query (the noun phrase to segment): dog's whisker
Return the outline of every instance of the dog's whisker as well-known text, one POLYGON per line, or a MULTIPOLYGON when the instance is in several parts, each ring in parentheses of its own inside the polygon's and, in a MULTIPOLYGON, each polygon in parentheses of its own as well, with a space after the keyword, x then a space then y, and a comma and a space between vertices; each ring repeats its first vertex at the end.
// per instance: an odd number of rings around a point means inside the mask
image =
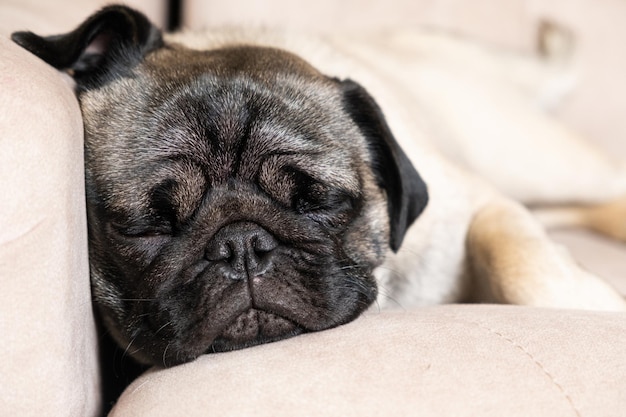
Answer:
MULTIPOLYGON (((378 284, 378 294, 385 299, 390 301, 394 305, 404 310, 406 307, 399 301, 390 294, 394 291, 387 290, 384 286, 378 284)), ((370 290, 362 281, 356 281, 352 284, 356 284, 358 292, 364 295, 368 295, 370 290)), ((390 273, 394 276, 399 279, 403 279, 405 275, 400 272, 389 267, 382 266, 378 268, 391 272, 390 273)), ((338 268, 339 271, 347 271, 351 270, 360 269, 361 267, 358 263, 353 265, 349 265, 338 268)), ((379 311, 381 310, 380 304, 377 297, 375 302, 379 311)), ((355 289, 351 287, 345 289, 355 289)))
MULTIPOLYGON (((134 336, 127 345, 122 355, 122 361, 127 356, 129 355, 129 350, 132 344, 134 343, 138 336, 134 336)), ((138 349, 133 352, 130 353, 131 356, 139 350, 141 350, 142 349, 138 349)))
MULTIPOLYGON (((388 300, 394 305, 399 308, 406 311, 406 307, 399 301, 394 297, 389 294, 389 292, 384 289, 379 287, 379 298, 381 295, 384 299, 388 300)), ((376 301, 378 304, 378 297, 376 301)))
POLYGON ((376 308, 377 313, 380 314, 382 310, 379 302, 376 298, 372 304, 372 306, 375 306, 376 308))
POLYGON ((162 362, 164 367, 167 368, 166 358, 167 352, 170 346, 171 346, 171 342, 169 342, 166 346, 163 352, 162 358, 162 362))
POLYGON ((158 329, 154 332, 154 336, 155 336, 162 330, 168 326, 172 324, 172 321, 168 321, 168 322, 164 324, 158 329))
POLYGON ((368 265, 365 265, 356 264, 352 265, 348 265, 337 268, 342 271, 347 270, 352 270, 368 268, 368 265))

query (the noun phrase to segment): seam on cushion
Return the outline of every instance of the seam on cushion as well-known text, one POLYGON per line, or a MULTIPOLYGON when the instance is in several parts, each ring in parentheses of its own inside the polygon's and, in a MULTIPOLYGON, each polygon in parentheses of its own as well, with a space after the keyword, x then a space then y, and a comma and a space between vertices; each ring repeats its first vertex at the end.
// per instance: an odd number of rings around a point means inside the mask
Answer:
POLYGON ((36 230, 44 223, 46 219, 44 218, 31 225, 13 234, 7 233, 7 235, 3 236, 0 235, 0 247, 8 246, 30 235, 36 230))
POLYGON ((582 415, 574 403, 573 399, 569 394, 557 380, 555 376, 527 349, 522 345, 511 338, 504 335, 500 332, 479 321, 470 319, 465 317, 453 316, 456 319, 466 320, 470 323, 475 325, 480 328, 487 331, 505 341, 515 348, 520 351, 526 356, 545 374, 566 400, 577 417, 582 417, 582 415))

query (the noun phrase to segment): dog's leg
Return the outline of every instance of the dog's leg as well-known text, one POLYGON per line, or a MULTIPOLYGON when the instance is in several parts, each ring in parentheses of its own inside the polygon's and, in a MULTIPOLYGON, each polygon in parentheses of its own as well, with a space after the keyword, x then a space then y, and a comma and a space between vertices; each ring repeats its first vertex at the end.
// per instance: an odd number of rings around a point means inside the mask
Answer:
POLYGON ((478 211, 470 226, 467 239, 468 260, 477 291, 474 298, 482 302, 497 302, 545 307, 574 308, 597 310, 626 311, 626 303, 622 297, 604 281, 580 268, 570 257, 565 249, 550 241, 542 227, 524 207, 510 200, 500 199, 488 204, 478 211))
POLYGON ((586 228, 620 241, 626 242, 626 196, 607 203, 594 205, 543 207, 533 209, 533 213, 544 226, 551 229, 578 227, 586 228))

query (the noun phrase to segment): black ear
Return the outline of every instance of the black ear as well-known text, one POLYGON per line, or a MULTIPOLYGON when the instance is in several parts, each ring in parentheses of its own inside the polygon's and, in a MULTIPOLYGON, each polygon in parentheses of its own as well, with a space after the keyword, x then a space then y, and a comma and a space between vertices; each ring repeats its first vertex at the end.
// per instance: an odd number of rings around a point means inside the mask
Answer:
POLYGON ((426 207, 428 200, 428 194, 426 185, 412 164, 395 139, 385 119, 379 106, 363 87, 350 80, 343 80, 341 84, 344 96, 344 106, 367 140, 372 160, 372 168, 380 187, 386 191, 390 224, 390 248, 396 252, 400 247, 407 229, 426 207))
POLYGON ((59 70, 69 70, 81 88, 86 89, 100 85, 120 75, 138 63, 150 51, 162 46, 161 32, 140 12, 124 6, 108 6, 91 16, 73 31, 66 34, 44 37, 39 36, 31 32, 17 32, 12 34, 12 40, 59 70))

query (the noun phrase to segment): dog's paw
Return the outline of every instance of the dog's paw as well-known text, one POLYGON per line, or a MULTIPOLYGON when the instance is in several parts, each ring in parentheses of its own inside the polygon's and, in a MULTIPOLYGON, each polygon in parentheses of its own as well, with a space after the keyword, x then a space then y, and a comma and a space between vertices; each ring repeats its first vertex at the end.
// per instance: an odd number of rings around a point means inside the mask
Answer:
POLYGON ((587 227, 594 231, 619 241, 626 242, 626 196, 608 203, 589 207, 584 211, 583 216, 587 227))

